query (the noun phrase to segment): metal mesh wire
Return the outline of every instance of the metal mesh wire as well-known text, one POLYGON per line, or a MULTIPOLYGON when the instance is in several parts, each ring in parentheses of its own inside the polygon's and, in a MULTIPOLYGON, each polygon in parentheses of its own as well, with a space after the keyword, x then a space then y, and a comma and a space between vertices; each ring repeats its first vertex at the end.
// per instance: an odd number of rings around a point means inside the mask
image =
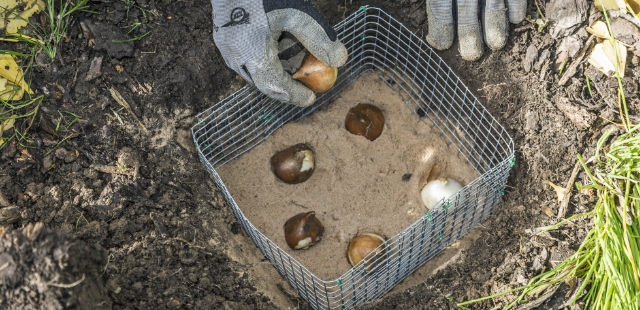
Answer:
POLYGON ((265 96, 252 86, 247 86, 221 101, 199 115, 192 132, 200 159, 223 194, 234 214, 247 233, 279 272, 314 309, 346 309, 379 298, 438 253, 467 233, 490 214, 499 201, 511 167, 514 161, 514 145, 504 128, 497 122, 439 56, 423 41, 382 10, 370 7, 362 7, 335 27, 339 37, 349 51, 350 59, 340 70, 338 80, 331 90, 318 96, 316 103, 312 107, 303 108, 281 103, 265 96), (299 120, 325 104, 363 73, 373 70, 393 89, 403 97, 407 106, 419 117, 427 117, 441 133, 481 176, 453 196, 443 201, 413 224, 384 243, 382 255, 372 255, 337 279, 325 281, 317 277, 253 226, 238 206, 215 170, 221 166, 253 148, 286 123, 299 120))

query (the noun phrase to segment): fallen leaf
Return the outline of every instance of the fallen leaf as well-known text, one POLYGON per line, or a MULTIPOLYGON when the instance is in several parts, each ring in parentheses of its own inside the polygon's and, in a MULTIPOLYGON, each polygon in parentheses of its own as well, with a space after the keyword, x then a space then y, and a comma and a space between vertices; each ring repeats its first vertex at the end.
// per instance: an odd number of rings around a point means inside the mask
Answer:
POLYGON ((634 14, 640 18, 640 0, 626 0, 628 7, 634 14))
POLYGON ((20 100, 22 97, 24 92, 33 93, 24 79, 24 74, 21 68, 17 64, 11 55, 5 54, 0 57, 0 75, 12 83, 5 83, 5 89, 0 95, 0 99, 5 100, 20 100))
POLYGON ((599 20, 596 20, 590 27, 586 27, 586 30, 590 33, 602 39, 611 40, 611 37, 607 26, 603 21, 599 20))
POLYGON ((602 11, 603 6, 605 10, 617 10, 622 8, 626 8, 626 5, 624 0, 594 0, 594 4, 598 10, 602 11))
POLYGON ((45 4, 43 0, 0 0, 0 8, 2 8, 4 13, 8 12, 10 14, 3 14, 0 18, 0 29, 7 27, 6 28, 5 32, 11 34, 17 33, 20 28, 25 26, 28 24, 28 20, 32 15, 41 11, 45 8, 45 4), (24 11, 19 11, 23 9, 24 7, 24 11))
POLYGON ((555 214, 554 213, 548 206, 542 206, 541 209, 544 213, 550 217, 554 217, 555 214))
POLYGON ((588 60, 588 62, 609 77, 615 75, 615 67, 613 62, 609 58, 605 52, 603 43, 598 43, 600 44, 596 44, 588 60))
POLYGON ((564 198, 564 191, 565 189, 561 187, 556 185, 553 183, 549 181, 544 181, 543 184, 551 186, 555 191, 558 197, 558 202, 561 202, 564 198))
POLYGON ((3 125, 3 130, 6 131, 14 127, 15 120, 17 116, 16 115, 12 115, 9 119, 5 120, 4 124, 3 125))
POLYGON ((621 79, 624 77, 625 68, 626 66, 627 50, 625 46, 620 41, 616 41, 616 51, 614 52, 614 46, 612 41, 608 40, 603 42, 603 50, 615 68, 616 61, 618 65, 618 71, 621 79), (616 57, 616 52, 617 51, 617 60, 616 57))
POLYGON ((44 0, 39 0, 37 1, 33 1, 31 2, 23 1, 27 3, 27 9, 20 13, 16 15, 10 15, 13 17, 8 18, 9 22, 6 27, 6 33, 12 34, 18 32, 18 29, 28 25, 28 20, 32 15, 41 11, 45 6, 44 0))

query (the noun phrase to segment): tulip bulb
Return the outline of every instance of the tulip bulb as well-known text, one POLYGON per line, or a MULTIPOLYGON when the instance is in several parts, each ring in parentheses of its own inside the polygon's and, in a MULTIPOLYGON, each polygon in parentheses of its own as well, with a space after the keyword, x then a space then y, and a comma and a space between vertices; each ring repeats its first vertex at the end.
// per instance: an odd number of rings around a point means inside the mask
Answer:
POLYGON ((292 77, 297 80, 298 80, 306 86, 315 92, 324 92, 330 89, 334 84, 337 78, 338 68, 327 66, 310 53, 307 53, 304 58, 301 66, 292 77))
POLYGON ((441 200, 449 198, 462 188, 461 184, 456 181, 452 179, 446 178, 439 178, 429 182, 422 188, 421 193, 421 197, 423 202, 429 211, 441 200))
POLYGON ((285 239, 289 247, 295 250, 302 249, 306 249, 319 241, 324 230, 324 228, 320 221, 315 216, 315 211, 309 211, 311 212, 297 214, 289 219, 284 226, 285 239))
POLYGON ((384 254, 385 250, 384 247, 377 248, 385 242, 385 237, 374 233, 365 233, 354 238, 349 243, 347 254, 348 259, 351 265, 354 266, 358 265, 361 261, 371 253, 375 251, 374 255, 378 258, 371 258, 365 265, 367 272, 371 272, 375 265, 380 264, 381 260, 380 256, 384 254))
POLYGON ((369 104, 358 104, 349 111, 345 120, 345 126, 347 130, 353 134, 363 136, 371 141, 375 140, 382 132, 384 125, 384 116, 381 110, 376 106, 369 104))
POLYGON ((272 168, 277 177, 286 183, 295 184, 303 182, 309 179, 313 173, 315 166, 315 159, 313 151, 304 143, 300 143, 276 153, 272 158, 271 161, 272 168))

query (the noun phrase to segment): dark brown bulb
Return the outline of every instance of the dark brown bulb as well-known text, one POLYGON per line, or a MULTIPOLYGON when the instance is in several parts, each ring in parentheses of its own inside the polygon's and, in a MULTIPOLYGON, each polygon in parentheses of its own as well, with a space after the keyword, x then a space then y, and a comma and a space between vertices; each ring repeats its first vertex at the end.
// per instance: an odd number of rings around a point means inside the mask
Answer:
POLYGON ((315 160, 313 151, 304 143, 300 143, 278 152, 272 157, 271 162, 272 168, 277 177, 283 181, 290 184, 295 184, 303 182, 309 179, 313 173, 315 168, 315 160))
POLYGON ((315 216, 314 210, 306 213, 301 213, 294 216, 287 221, 284 226, 285 239, 289 247, 296 250, 301 249, 306 249, 319 241, 324 230, 324 228, 320 221, 315 216))
POLYGON ((384 125, 384 116, 381 110, 376 106, 369 104, 359 104, 350 110, 346 117, 345 124, 346 129, 353 134, 363 136, 371 141, 375 140, 382 132, 384 125))

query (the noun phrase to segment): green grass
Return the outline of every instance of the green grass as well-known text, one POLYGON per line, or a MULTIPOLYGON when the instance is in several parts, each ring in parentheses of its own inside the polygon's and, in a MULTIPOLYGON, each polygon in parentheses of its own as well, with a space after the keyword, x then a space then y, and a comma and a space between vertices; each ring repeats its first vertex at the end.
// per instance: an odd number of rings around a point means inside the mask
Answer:
MULTIPOLYGON (((457 304, 462 308, 466 305, 511 293, 520 292, 518 297, 505 305, 498 305, 504 309, 510 309, 519 304, 535 298, 551 286, 574 277, 584 279, 571 303, 575 303, 581 291, 588 289, 584 297, 585 309, 640 309, 640 219, 640 142, 640 125, 631 126, 619 71, 623 70, 616 61, 616 75, 620 97, 620 115, 626 132, 610 142, 613 130, 605 131, 599 139, 593 156, 587 162, 578 154, 578 159, 587 174, 590 184, 581 185, 576 182, 576 189, 595 188, 598 199, 592 212, 576 215, 553 226, 549 230, 565 224, 578 217, 590 216, 593 226, 576 252, 554 268, 535 277, 525 286, 491 296, 457 304), (592 163, 591 170, 586 164, 592 163)), ((614 35, 610 30, 614 48, 614 54, 618 55, 614 35)), ((606 11, 604 12, 609 31, 611 27, 606 11)))
MULTIPOLYGON (((28 36, 20 28, 17 34, 6 34, 9 38, 26 44, 32 49, 29 54, 5 50, 0 50, 0 54, 7 54, 17 56, 26 64, 23 77, 29 87, 33 73, 31 69, 35 59, 35 55, 38 50, 44 51, 51 59, 55 59, 59 46, 65 37, 73 15, 79 12, 97 13, 89 10, 89 0, 72 1, 68 0, 45 0, 45 6, 42 10, 47 22, 42 26, 20 17, 18 11, 4 9, 2 13, 11 17, 18 17, 27 22, 27 26, 31 31, 28 36)), ((0 123, 8 119, 27 119, 27 124, 21 128, 22 132, 16 126, 12 129, 13 133, 3 139, 4 143, 0 144, 0 151, 14 139, 18 139, 19 146, 28 147, 33 147, 26 144, 35 142, 28 138, 28 132, 34 120, 40 105, 44 99, 44 95, 32 98, 26 91, 22 100, 14 101, 0 101, 0 123)), ((68 111, 58 111, 59 115, 56 131, 67 130, 81 117, 68 111)), ((65 137, 60 143, 66 139, 65 137)))
POLYGON ((113 42, 117 43, 121 43, 135 41, 140 40, 145 37, 149 34, 150 34, 150 31, 144 34, 130 39, 124 40, 113 40, 113 42))
POLYGON ((18 30, 18 35, 6 34, 11 38, 37 47, 41 49, 52 59, 56 57, 58 48, 61 41, 67 36, 66 32, 70 24, 72 15, 79 12, 98 13, 89 10, 88 0, 82 0, 75 2, 68 0, 45 0, 45 7, 41 9, 47 21, 46 25, 42 26, 36 23, 32 23, 28 20, 23 18, 18 15, 20 12, 12 10, 4 10, 3 14, 8 13, 9 16, 19 18, 27 22, 28 27, 32 29, 34 33, 27 38, 20 35, 26 35, 22 29, 18 30))

